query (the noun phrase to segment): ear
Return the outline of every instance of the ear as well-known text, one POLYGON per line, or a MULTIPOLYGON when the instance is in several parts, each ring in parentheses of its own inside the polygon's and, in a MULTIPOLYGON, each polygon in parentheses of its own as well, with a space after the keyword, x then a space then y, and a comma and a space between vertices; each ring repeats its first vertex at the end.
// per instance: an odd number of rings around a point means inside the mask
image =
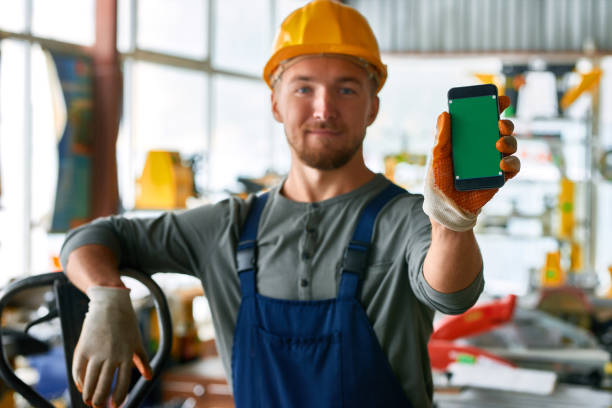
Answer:
POLYGON ((274 89, 270 94, 271 101, 271 105, 272 113, 276 121, 280 123, 284 123, 283 122, 282 116, 278 108, 278 96, 274 89))
POLYGON ((379 109, 379 98, 376 94, 372 99, 371 102, 370 111, 368 115, 367 124, 367 126, 369 126, 373 123, 377 116, 379 109))

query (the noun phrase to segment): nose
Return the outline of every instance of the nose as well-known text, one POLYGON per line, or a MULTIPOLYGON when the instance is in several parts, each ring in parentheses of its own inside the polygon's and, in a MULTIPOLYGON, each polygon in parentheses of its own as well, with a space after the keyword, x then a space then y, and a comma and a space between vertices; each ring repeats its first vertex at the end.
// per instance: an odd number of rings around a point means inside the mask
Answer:
POLYGON ((313 117, 318 120, 325 121, 336 118, 337 114, 336 106, 335 101, 332 93, 327 89, 324 88, 317 90, 313 99, 313 117))

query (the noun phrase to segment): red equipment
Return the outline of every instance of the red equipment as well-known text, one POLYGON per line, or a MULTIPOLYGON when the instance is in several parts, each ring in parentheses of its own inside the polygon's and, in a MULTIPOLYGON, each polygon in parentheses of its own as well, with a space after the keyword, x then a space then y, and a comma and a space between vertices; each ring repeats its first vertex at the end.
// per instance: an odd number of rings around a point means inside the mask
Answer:
POLYGON ((516 295, 508 295, 506 298, 474 306, 463 314, 446 317, 440 321, 431 336, 428 346, 431 365, 434 370, 445 371, 450 364, 461 359, 470 359, 475 360, 480 357, 485 357, 507 366, 516 367, 512 362, 476 347, 456 344, 454 340, 488 331, 511 320, 514 313, 516 295))

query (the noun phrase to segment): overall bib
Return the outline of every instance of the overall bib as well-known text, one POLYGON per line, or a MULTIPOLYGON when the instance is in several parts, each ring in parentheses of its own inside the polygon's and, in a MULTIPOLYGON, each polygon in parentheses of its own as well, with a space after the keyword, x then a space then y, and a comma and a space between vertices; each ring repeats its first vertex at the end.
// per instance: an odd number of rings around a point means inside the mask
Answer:
POLYGON ((257 233, 259 221, 268 194, 257 197, 251 207, 242 231, 236 254, 242 297, 235 330, 232 357, 232 371, 235 403, 237 408, 255 407, 260 408, 386 407, 411 407, 408 399, 395 376, 358 299, 360 283, 366 268, 367 256, 375 221, 380 210, 392 199, 406 190, 391 184, 367 204, 360 216, 351 241, 345 250, 340 283, 336 299, 308 301, 273 299, 257 293, 256 286, 257 260, 257 233))

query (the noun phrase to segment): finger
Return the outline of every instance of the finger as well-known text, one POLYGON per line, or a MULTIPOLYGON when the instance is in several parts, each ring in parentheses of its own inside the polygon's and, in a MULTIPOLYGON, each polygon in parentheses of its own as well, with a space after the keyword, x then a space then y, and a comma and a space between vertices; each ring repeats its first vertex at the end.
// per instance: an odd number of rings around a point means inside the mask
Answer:
POLYGON ((109 395, 116 366, 107 362, 102 366, 102 368, 99 377, 98 384, 92 399, 93 406, 97 408, 98 407, 105 407, 109 395))
POLYGON ((120 406, 123 402, 127 394, 129 388, 131 377, 131 365, 128 363, 123 363, 118 370, 117 380, 115 388, 112 397, 112 405, 116 407, 120 406))
POLYGON ((136 367, 140 373, 145 379, 150 380, 152 379, 152 370, 148 362, 148 358, 146 354, 142 348, 138 349, 140 350, 136 350, 133 356, 133 362, 136 367))
MULTIPOLYGON (((82 393, 83 385, 83 380, 84 374, 86 370, 87 364, 87 360, 81 353, 75 352, 73 359, 72 368, 72 375, 74 383, 78 390, 78 391, 82 393)), ((76 349, 78 351, 78 343, 76 349)))
POLYGON ((498 97, 499 109, 499 113, 501 114, 509 105, 510 107, 510 101, 509 97, 505 95, 502 95, 498 97))
POLYGON ((438 116, 437 123, 437 137, 436 144, 434 148, 434 155, 439 155, 444 154, 446 150, 450 149, 450 116, 447 112, 443 112, 438 116))
POLYGON ((500 120, 499 119, 498 126, 499 130, 502 135, 512 135, 512 134, 514 130, 514 125, 512 121, 504 119, 500 120))
POLYGON ((510 155, 515 153, 517 150, 517 143, 516 139, 512 136, 503 136, 497 140, 496 145, 497 150, 504 154, 510 155))
POLYGON ((87 366, 84 382, 83 390, 82 394, 83 400, 87 405, 91 405, 92 401, 96 388, 100 371, 102 365, 100 361, 90 360, 87 366))
POLYGON ((504 176, 506 181, 510 179, 511 179, 517 175, 517 172, 513 172, 515 173, 504 173, 504 176))
POLYGON ((509 175, 512 175, 510 178, 517 174, 520 170, 521 165, 519 159, 515 156, 508 156, 501 159, 500 164, 500 169, 509 175))

